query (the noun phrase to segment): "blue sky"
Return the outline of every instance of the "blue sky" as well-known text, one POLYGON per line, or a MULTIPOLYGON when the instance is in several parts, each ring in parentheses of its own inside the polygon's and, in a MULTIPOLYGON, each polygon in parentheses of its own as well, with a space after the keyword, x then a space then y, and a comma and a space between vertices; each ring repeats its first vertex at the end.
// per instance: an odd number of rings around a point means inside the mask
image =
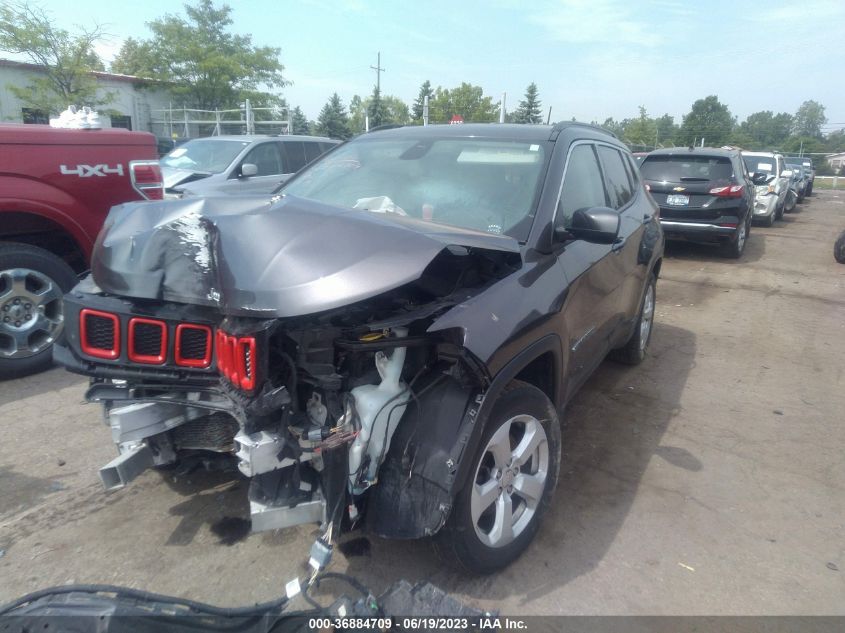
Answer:
MULTIPOLYGON (((529 82, 537 82, 544 109, 552 108, 552 120, 572 118, 589 121, 636 116, 640 104, 653 116, 667 112, 679 120, 695 99, 715 93, 740 119, 760 109, 794 113, 804 99, 814 99, 826 106, 831 129, 845 126, 845 0, 746 1, 618 0, 502 0, 476 1, 368 2, 361 0, 301 0, 294 2, 263 0, 231 0, 235 31, 252 34, 254 43, 280 47, 287 78, 294 83, 283 91, 291 105, 299 105, 313 119, 332 92, 338 92, 346 104, 354 94, 369 95, 375 83, 376 52, 382 54, 382 92, 411 102, 426 78, 435 86, 453 87, 464 80, 479 85, 496 100, 507 91, 509 111, 516 106, 529 82)), ((167 0, 147 0, 142 3, 99 2, 93 12, 113 37, 99 48, 104 59, 110 59, 126 36, 147 37, 145 22, 182 7, 167 0)), ((85 22, 82 4, 59 0, 41 0, 62 27, 85 22)))

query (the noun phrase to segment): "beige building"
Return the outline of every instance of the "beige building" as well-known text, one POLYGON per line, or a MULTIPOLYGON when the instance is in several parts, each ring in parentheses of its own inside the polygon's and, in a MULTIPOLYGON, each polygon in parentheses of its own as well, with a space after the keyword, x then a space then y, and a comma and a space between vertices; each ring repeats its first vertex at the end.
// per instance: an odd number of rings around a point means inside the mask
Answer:
MULTIPOLYGON (((138 77, 101 72, 92 72, 103 92, 111 92, 114 96, 114 100, 104 107, 100 108, 103 125, 107 127, 120 127, 134 130, 153 131, 152 123, 153 111, 168 108, 170 103, 170 97, 167 91, 160 88, 146 87, 138 77), (112 115, 102 114, 107 109, 112 115)), ((35 123, 48 123, 47 113, 39 112, 26 107, 9 88, 10 85, 23 87, 29 84, 34 77, 43 72, 42 67, 36 64, 0 59, 0 122, 35 123)))

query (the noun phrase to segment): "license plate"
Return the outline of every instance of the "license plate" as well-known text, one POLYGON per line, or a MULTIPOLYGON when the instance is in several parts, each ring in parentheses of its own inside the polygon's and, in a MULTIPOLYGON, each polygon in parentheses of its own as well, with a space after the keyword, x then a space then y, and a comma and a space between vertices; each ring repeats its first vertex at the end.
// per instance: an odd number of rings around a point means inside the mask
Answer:
POLYGON ((669 205, 678 206, 688 206, 690 199, 688 195, 676 194, 667 195, 666 203, 669 205))

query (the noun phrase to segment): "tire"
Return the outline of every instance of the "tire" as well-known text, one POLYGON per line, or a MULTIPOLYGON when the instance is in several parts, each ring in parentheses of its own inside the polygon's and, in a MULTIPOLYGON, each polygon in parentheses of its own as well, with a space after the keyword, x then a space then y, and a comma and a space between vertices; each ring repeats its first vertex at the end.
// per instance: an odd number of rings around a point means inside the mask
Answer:
POLYGON ((837 262, 841 264, 845 264, 845 230, 839 236, 836 241, 834 245, 834 257, 837 262))
POLYGON ((63 260, 43 249, 21 243, 0 243, 0 379, 14 378, 42 371, 50 367, 52 363, 52 344, 63 337, 62 296, 76 284, 76 274, 63 260))
POLYGON ((735 259, 739 259, 742 255, 745 249, 750 231, 750 221, 745 221, 741 226, 737 234, 736 238, 724 246, 724 250, 725 256, 735 259))
POLYGON ((766 227, 772 227, 774 223, 777 210, 770 215, 763 218, 761 222, 761 226, 766 227))
POLYGON ((784 205, 784 212, 789 213, 793 212, 797 203, 797 193, 792 189, 790 189, 787 194, 787 196, 784 205))
POLYGON ((444 562, 465 573, 488 574, 504 568, 518 558, 532 541, 549 506, 556 486, 560 467, 561 437, 560 422, 554 406, 540 389, 526 383, 514 380, 499 396, 482 435, 478 451, 473 457, 466 485, 456 496, 450 517, 434 539, 435 548, 444 562), (528 452, 520 448, 531 450, 531 455, 524 461, 508 465, 515 455, 527 456, 528 452), (531 495, 519 493, 520 485, 527 491, 529 482, 533 483, 531 495), (525 438, 529 430, 538 441, 534 446, 525 438), (506 523, 511 526, 512 537, 509 541, 506 523), (489 490, 485 500, 484 490, 489 490), (509 514, 511 521, 504 520, 509 514))
POLYGON ((780 221, 782 220, 784 215, 786 204, 786 196, 783 202, 777 207, 774 219, 780 221))
POLYGON ((642 299, 638 317, 634 331, 628 341, 622 347, 612 350, 609 356, 612 360, 629 365, 639 365, 645 358, 652 331, 656 301, 656 278, 653 274, 650 278, 642 299))
POLYGON ((813 188, 813 183, 810 183, 810 184, 807 189, 805 195, 806 197, 810 197, 812 196, 813 188))

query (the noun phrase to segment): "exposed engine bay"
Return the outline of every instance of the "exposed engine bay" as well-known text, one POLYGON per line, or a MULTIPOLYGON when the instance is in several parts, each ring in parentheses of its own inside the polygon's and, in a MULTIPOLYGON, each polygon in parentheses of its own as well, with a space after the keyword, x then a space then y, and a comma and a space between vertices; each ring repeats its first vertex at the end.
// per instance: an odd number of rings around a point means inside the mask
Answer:
POLYGON ((97 241, 91 274, 65 298, 67 343, 56 350, 56 358, 70 370, 92 377, 87 400, 102 403, 118 456, 99 471, 106 490, 120 489, 148 468, 237 468, 250 482, 248 491, 253 532, 321 522, 329 537, 360 523, 385 536, 412 538, 435 533, 448 517, 454 473, 490 378, 483 360, 465 346, 464 331, 443 317, 521 267, 519 248, 511 238, 421 225, 413 220, 388 221, 354 211, 313 209, 304 201, 282 199, 269 213, 266 199, 232 212, 233 201, 209 199, 117 207, 97 241), (332 252, 351 232, 364 237, 337 259, 332 252), (254 245, 254 235, 273 235, 272 244, 254 245))

